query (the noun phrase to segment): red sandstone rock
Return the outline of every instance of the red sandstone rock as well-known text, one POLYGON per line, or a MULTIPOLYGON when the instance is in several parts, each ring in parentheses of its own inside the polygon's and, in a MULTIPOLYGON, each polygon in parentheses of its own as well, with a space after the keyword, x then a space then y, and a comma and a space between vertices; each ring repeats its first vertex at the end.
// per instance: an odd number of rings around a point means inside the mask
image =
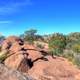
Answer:
POLYGON ((14 53, 15 53, 21 50, 22 47, 20 46, 18 42, 17 42, 13 43, 13 44, 9 50, 14 53))
POLYGON ((26 73, 26 76, 25 76, 21 73, 18 71, 7 68, 6 66, 0 63, 0 80, 36 80, 34 79, 28 75, 26 73))
POLYGON ((21 54, 17 53, 17 54, 12 55, 5 60, 4 64, 8 67, 12 69, 17 70, 24 72, 27 72, 29 67, 25 58, 23 54, 21 54))
POLYGON ((28 59, 31 59, 31 61, 34 61, 38 59, 43 57, 43 56, 39 51, 31 50, 27 50, 28 55, 28 59))
POLYGON ((27 43, 26 43, 22 46, 26 49, 31 50, 37 50, 35 46, 27 43))
POLYGON ((9 37, 5 40, 3 41, 2 46, 2 50, 7 49, 9 49, 12 45, 12 44, 16 42, 20 44, 23 44, 23 41, 19 38, 15 36, 11 36, 9 37))
POLYGON ((4 62, 4 64, 8 67, 12 69, 16 69, 24 73, 26 72, 27 74, 27 71, 30 75, 38 80, 80 80, 80 70, 78 69, 70 62, 66 59, 61 57, 55 57, 57 56, 52 57, 50 56, 46 56, 42 55, 42 53, 39 49, 38 50, 35 46, 24 43, 24 46, 22 40, 18 39, 20 38, 14 37, 9 37, 9 38, 5 40, 3 45, 2 46, 2 50, 6 49, 6 48, 10 51, 10 55, 11 53, 15 53, 17 54, 13 54, 8 57, 4 62), (30 60, 31 58, 31 62, 30 60))
POLYGON ((26 48, 26 52, 28 55, 28 59, 32 59, 30 60, 33 61, 37 59, 44 57, 43 56, 39 50, 38 52, 38 50, 35 46, 27 44, 24 44, 23 46, 25 50, 26 48))
POLYGON ((38 80, 80 80, 80 71, 76 68, 70 63, 65 59, 64 58, 60 58, 56 57, 57 58, 53 59, 49 56, 47 56, 47 59, 50 61, 47 61, 39 60, 35 62, 33 67, 31 67, 33 68, 29 70, 29 74, 34 77, 38 80))

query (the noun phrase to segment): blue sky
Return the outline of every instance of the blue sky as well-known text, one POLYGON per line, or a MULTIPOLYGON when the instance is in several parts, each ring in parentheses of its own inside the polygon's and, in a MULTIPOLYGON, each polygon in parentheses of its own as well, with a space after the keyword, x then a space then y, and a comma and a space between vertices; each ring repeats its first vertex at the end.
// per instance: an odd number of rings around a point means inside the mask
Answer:
POLYGON ((72 32, 80 32, 80 0, 0 0, 0 33, 6 36, 11 35, 18 35, 23 33, 24 31, 32 28, 37 29, 39 34, 48 34, 56 32, 58 32, 66 34, 72 32))

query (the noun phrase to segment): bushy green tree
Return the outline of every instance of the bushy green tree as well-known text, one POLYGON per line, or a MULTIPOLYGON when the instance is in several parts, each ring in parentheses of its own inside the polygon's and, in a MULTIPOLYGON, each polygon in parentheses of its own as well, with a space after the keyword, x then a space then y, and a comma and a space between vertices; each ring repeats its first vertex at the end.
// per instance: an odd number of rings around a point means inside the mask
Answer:
POLYGON ((1 35, 0 36, 0 41, 4 40, 5 38, 5 36, 1 35))
POLYGON ((65 49, 66 43, 66 37, 62 34, 57 33, 53 34, 53 35, 50 40, 49 43, 49 47, 52 52, 53 55, 57 55, 60 56, 63 52, 64 47, 65 49))
POLYGON ((80 53, 80 43, 76 43, 72 45, 72 50, 77 53, 80 53))
POLYGON ((32 43, 33 43, 34 39, 35 41, 37 30, 33 29, 31 29, 26 31, 25 30, 24 36, 24 40, 29 42, 32 43))
POLYGON ((72 41, 76 41, 80 40, 80 32, 73 32, 75 33, 70 33, 68 36, 69 39, 72 43, 72 41))
POLYGON ((24 33, 20 35, 20 38, 24 40, 24 41, 28 41, 29 43, 33 43, 35 41, 44 41, 44 39, 42 35, 37 34, 37 30, 35 29, 31 29, 24 32, 24 33))

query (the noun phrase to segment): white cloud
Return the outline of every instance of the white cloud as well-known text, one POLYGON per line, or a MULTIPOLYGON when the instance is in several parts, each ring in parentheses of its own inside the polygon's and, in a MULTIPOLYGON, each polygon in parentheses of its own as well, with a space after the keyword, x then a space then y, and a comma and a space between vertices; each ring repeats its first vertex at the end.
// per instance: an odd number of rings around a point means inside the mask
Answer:
POLYGON ((12 23, 12 21, 0 21, 0 24, 7 24, 12 23))
MULTIPOLYGON (((31 0, 20 0, 22 1, 16 0, 18 1, 11 0, 11 1, 7 3, 7 2, 4 1, 3 5, 0 6, 0 15, 9 14, 14 13, 20 10, 21 8, 26 6, 27 5, 32 5, 31 0)), ((1 3, 0 2, 0 4, 1 4, 1 3)))

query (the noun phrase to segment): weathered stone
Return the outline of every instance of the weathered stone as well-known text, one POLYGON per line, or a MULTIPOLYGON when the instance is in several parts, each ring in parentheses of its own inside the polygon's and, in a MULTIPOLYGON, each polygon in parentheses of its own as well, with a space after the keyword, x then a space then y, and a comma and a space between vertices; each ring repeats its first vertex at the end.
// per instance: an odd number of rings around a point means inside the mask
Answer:
POLYGON ((54 59, 50 56, 45 57, 49 60, 47 61, 39 60, 35 62, 33 67, 28 71, 30 75, 38 80, 80 80, 80 70, 79 70, 75 67, 73 67, 75 66, 71 64, 73 63, 71 63, 67 60, 61 57, 59 58, 60 57, 55 57, 54 59))
POLYGON ((0 62, 0 80, 35 80, 33 78, 28 75, 26 75, 26 76, 19 72, 14 70, 12 70, 8 68, 2 64, 0 62))
POLYGON ((23 56, 25 55, 21 54, 17 53, 17 54, 12 55, 5 60, 4 63, 6 66, 12 69, 21 71, 22 72, 27 72, 29 68, 29 67, 27 63, 27 59, 23 56))

